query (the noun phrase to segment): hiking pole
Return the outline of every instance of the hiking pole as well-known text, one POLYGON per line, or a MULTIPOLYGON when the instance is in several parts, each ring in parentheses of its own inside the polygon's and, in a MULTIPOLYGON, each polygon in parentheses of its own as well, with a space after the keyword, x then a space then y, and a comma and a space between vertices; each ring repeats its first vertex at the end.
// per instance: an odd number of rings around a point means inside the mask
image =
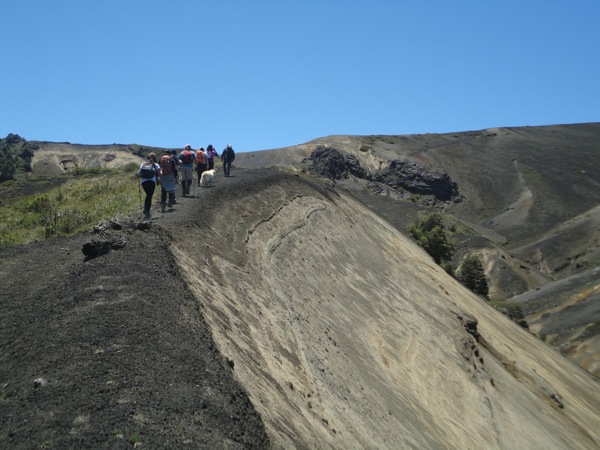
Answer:
POLYGON ((140 202, 140 206, 143 207, 143 204, 141 190, 141 183, 139 182, 137 177, 134 178, 134 179, 138 186, 138 190, 140 202))

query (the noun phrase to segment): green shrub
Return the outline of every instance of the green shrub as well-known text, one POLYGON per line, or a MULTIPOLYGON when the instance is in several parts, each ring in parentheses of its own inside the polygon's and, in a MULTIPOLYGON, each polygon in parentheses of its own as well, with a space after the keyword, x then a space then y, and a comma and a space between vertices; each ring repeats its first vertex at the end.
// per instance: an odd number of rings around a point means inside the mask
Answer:
POLYGON ((478 255, 468 255, 463 261, 456 275, 457 280, 477 294, 488 300, 489 300, 489 290, 482 263, 478 255))
MULTIPOLYGON (((505 315, 525 329, 529 329, 529 325, 525 319, 522 306, 520 303, 508 300, 494 300, 490 302, 493 307, 505 315)), ((542 341, 546 341, 548 335, 542 333, 539 337, 542 341)))
POLYGON ((507 300, 494 300, 490 302, 493 307, 512 319, 515 320, 521 320, 525 319, 522 306, 521 304, 513 301, 507 300))
POLYGON ((10 151, 9 147, 0 147, 0 182, 3 182, 14 179, 16 168, 15 158, 10 151))
POLYGON ((434 259, 437 264, 441 264, 444 261, 450 261, 454 253, 454 246, 449 239, 444 223, 440 214, 436 213, 432 213, 419 221, 408 226, 407 230, 410 236, 434 259))
POLYGON ((489 290, 487 280, 485 276, 483 265, 478 255, 468 255, 463 261, 457 273, 457 279, 464 285, 475 293, 489 300, 489 290))
POLYGON ((37 144, 30 143, 16 134, 8 134, 5 139, 0 139, 0 183, 15 179, 18 171, 31 172, 31 159, 34 155, 34 151, 38 148, 37 144))

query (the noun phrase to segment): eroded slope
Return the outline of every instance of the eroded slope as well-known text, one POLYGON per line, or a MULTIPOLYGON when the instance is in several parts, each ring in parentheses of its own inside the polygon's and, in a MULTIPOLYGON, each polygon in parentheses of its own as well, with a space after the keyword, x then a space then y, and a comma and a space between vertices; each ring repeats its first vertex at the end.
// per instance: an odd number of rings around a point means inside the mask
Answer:
POLYGON ((347 194, 274 171, 246 171, 224 181, 213 191, 201 191, 199 211, 180 227, 173 250, 191 288, 202 305, 215 338, 264 421, 270 440, 276 447, 387 448, 415 447, 426 448, 505 448, 518 447, 563 448, 575 444, 588 449, 600 445, 598 385, 590 375, 505 318, 452 279, 400 232, 347 194), (211 235, 210 243, 197 238, 211 235))

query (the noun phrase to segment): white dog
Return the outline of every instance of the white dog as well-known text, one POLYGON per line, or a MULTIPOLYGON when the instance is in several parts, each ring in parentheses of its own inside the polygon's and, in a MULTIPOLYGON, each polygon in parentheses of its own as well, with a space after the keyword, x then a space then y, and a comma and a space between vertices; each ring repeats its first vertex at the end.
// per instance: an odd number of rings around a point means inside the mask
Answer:
POLYGON ((212 170, 208 170, 202 173, 200 182, 200 186, 204 187, 213 186, 215 186, 213 182, 216 171, 217 170, 213 169, 212 170))

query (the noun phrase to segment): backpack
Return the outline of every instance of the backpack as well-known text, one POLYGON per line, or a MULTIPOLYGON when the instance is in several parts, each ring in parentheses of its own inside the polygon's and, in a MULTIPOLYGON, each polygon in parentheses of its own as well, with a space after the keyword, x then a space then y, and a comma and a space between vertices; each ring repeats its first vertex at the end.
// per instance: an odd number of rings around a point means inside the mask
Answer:
POLYGON ((181 161, 184 164, 191 164, 193 160, 193 154, 191 151, 187 150, 186 150, 182 152, 181 161))
POLYGON ((172 175, 173 173, 173 161, 170 155, 163 155, 160 160, 159 166, 161 167, 162 175, 172 175))
POLYGON ((197 151, 196 154, 196 159, 197 163, 204 163, 204 152, 202 151, 197 151))
POLYGON ((145 162, 140 169, 140 177, 144 179, 151 179, 155 177, 156 175, 156 170, 154 164, 145 162))

